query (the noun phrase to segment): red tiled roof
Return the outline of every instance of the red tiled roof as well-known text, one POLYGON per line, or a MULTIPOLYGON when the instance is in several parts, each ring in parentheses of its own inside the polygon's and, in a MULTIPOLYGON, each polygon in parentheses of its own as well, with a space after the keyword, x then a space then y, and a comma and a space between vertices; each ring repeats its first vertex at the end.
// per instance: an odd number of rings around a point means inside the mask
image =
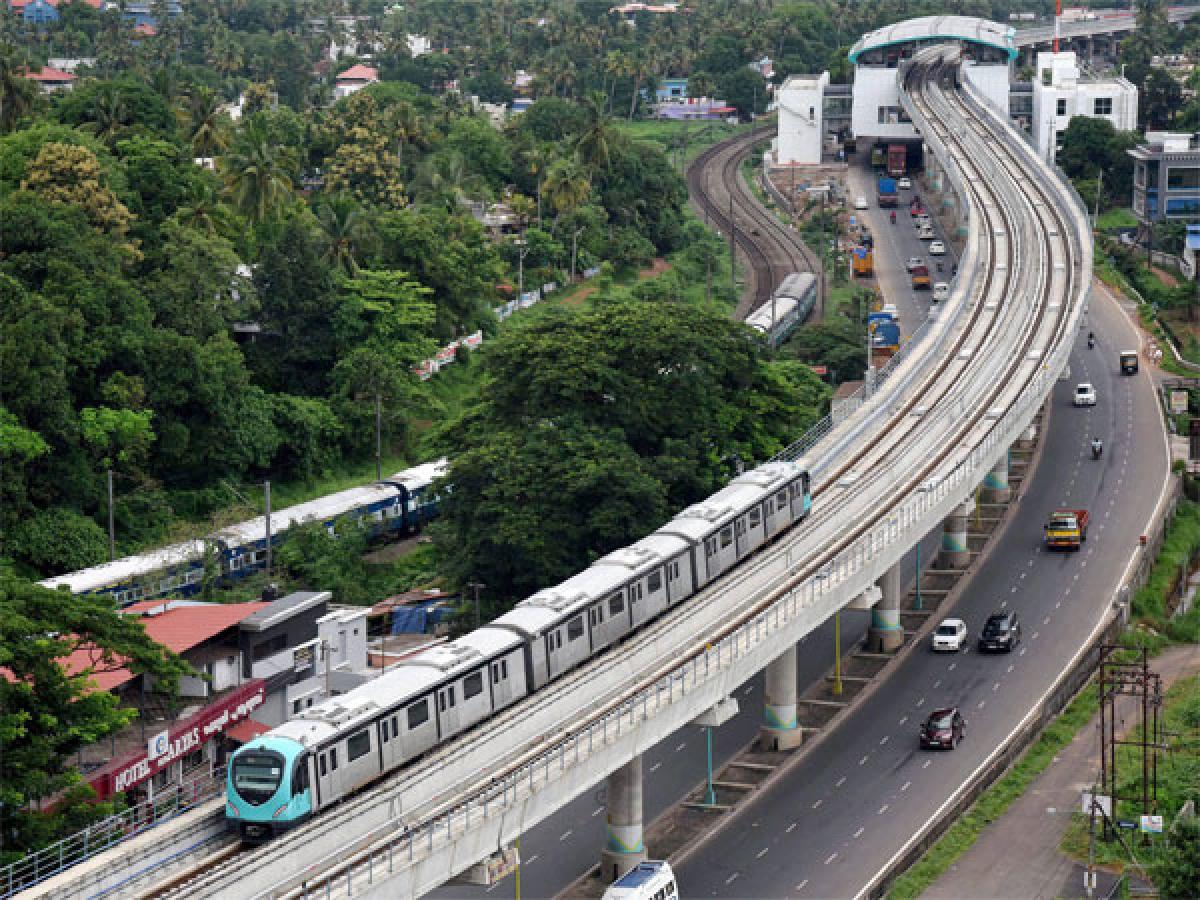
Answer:
MULTIPOLYGON (((168 601, 141 601, 123 610, 123 614, 138 614, 148 636, 154 641, 176 653, 181 654, 209 640, 270 604, 265 602, 253 602, 238 604, 204 604, 181 606, 171 606, 168 601), (154 610, 165 610, 155 614, 154 610)), ((92 668, 95 662, 91 648, 81 648, 59 661, 66 672, 71 675, 82 674, 92 668)), ((89 676, 99 690, 111 690, 133 679, 135 675, 123 667, 112 671, 94 672, 89 676)))
POLYGON ((239 743, 244 744, 269 731, 269 727, 255 720, 247 718, 231 726, 224 731, 225 736, 239 743))
POLYGON ((378 73, 376 69, 365 65, 358 64, 337 75, 336 81, 378 81, 378 73))
POLYGON ((134 30, 136 34, 146 36, 154 36, 158 33, 156 27, 148 23, 142 23, 135 26, 134 30))
POLYGON ((75 80, 76 76, 72 74, 48 66, 43 68, 40 72, 26 72, 24 77, 40 82, 67 82, 75 80))

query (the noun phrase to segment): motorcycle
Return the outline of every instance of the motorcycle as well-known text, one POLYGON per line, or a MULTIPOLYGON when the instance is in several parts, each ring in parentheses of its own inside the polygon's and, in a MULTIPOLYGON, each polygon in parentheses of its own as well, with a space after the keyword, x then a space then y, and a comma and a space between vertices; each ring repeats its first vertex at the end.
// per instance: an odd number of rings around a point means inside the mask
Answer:
POLYGON ((1093 349, 1095 346, 1095 341, 1094 334, 1089 333, 1087 340, 1087 344, 1089 349, 1093 349))
POLYGON ((1102 443, 1098 440, 1093 440, 1091 446, 1092 455, 1094 460, 1098 460, 1101 458, 1103 450, 1102 443))
POLYGON ((896 222, 896 214, 893 210, 890 215, 890 221, 893 226, 896 222))

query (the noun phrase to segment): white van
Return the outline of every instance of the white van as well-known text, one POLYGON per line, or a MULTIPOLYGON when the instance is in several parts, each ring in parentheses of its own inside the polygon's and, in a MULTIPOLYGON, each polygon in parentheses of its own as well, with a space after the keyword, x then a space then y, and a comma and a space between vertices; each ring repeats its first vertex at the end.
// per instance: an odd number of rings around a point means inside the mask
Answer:
POLYGON ((638 864, 609 886, 603 896, 603 900, 678 900, 679 896, 672 869, 667 862, 650 860, 638 864))
POLYGON ((929 224, 923 224, 919 227, 918 234, 918 238, 921 240, 933 240, 936 236, 933 227, 929 224))
POLYGON ((949 293, 949 285, 945 282, 938 282, 934 284, 932 291, 932 302, 937 303, 947 298, 949 293))

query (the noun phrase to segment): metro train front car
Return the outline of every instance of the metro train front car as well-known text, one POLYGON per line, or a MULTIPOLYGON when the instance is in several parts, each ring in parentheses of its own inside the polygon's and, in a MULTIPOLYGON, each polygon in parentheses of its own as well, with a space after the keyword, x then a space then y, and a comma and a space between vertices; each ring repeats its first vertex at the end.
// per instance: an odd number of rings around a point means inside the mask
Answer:
POLYGON ((252 843, 263 842, 307 820, 315 811, 308 769, 309 757, 301 744, 291 739, 268 734, 256 739, 237 750, 229 761, 226 779, 226 820, 231 830, 235 830, 244 841, 252 843))

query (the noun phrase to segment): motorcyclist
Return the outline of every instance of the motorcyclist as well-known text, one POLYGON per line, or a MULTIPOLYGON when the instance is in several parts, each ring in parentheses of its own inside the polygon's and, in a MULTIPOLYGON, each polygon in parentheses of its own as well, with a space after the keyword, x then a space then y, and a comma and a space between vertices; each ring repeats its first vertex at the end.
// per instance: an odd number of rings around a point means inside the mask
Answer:
POLYGON ((896 214, 894 210, 890 213, 890 222, 894 225, 896 221, 896 214))
POLYGON ((937 269, 939 273, 943 271, 943 263, 939 260, 936 265, 937 269))
POLYGON ((1093 332, 1089 332, 1087 340, 1088 345, 1089 349, 1094 348, 1095 344, 1095 337, 1093 332))
POLYGON ((1091 444, 1092 455, 1094 459, 1098 459, 1101 457, 1103 448, 1101 440, 1097 437, 1093 437, 1091 444))

